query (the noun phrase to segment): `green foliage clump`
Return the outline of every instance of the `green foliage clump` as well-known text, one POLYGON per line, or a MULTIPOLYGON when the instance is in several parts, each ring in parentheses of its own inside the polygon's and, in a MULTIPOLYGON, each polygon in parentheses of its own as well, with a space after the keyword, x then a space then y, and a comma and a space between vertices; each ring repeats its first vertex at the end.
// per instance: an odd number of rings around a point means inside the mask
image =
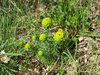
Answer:
MULTIPOLYGON (((5 55, 12 56, 16 56, 13 60, 10 57, 9 66, 10 64, 9 68, 5 67, 5 65, 4 64, 0 62, 0 66, 1 70, 0 75, 7 75, 7 74, 11 75, 12 71, 16 72, 18 71, 12 70, 15 68, 16 64, 14 64, 16 60, 16 58, 20 55, 24 55, 23 57, 24 59, 29 58, 30 55, 27 54, 27 52, 31 52, 32 53, 31 55, 37 56, 38 60, 39 58, 41 62, 45 64, 54 64, 59 56, 64 56, 61 54, 66 53, 66 58, 67 60, 68 58, 67 56, 71 56, 70 52, 74 52, 75 53, 74 49, 78 50, 77 49, 77 39, 76 35, 78 34, 80 30, 83 30, 83 32, 88 25, 89 27, 89 23, 87 21, 89 13, 88 12, 88 7, 80 6, 79 1, 80 0, 74 1, 76 0, 67 0, 57 1, 53 3, 52 0, 48 0, 51 1, 51 5, 52 3, 55 4, 49 7, 48 11, 43 10, 42 14, 44 14, 46 15, 42 17, 48 16, 51 18, 43 18, 43 19, 40 23, 39 20, 40 19, 37 14, 36 19, 37 20, 33 19, 36 17, 31 14, 32 13, 33 13, 29 8, 28 10, 28 5, 26 4, 23 3, 25 3, 24 0, 20 0, 19 3, 17 0, 13 1, 14 3, 14 5, 11 3, 5 0, 3 6, 9 7, 9 9, 8 8, 3 10, 3 8, 0 8, 0 9, 4 13, 0 14, 2 19, 0 25, 0 44, 2 44, 1 41, 4 42, 8 39, 10 43, 9 43, 6 45, 2 45, 0 48, 0 50, 4 48, 5 50, 10 52, 12 52, 5 55), (16 39, 19 39, 16 34, 21 34, 17 32, 22 30, 17 30, 18 27, 20 29, 21 26, 23 30, 23 32, 28 34, 22 42, 16 39), (15 21, 16 17, 15 16, 19 17, 18 18, 18 20, 23 16, 24 18, 21 18, 24 20, 20 20, 19 22, 13 22, 13 20, 15 21), (33 35, 32 38, 34 40, 26 40, 31 36, 29 35, 33 35), (41 25, 39 24, 42 24, 43 28, 42 26, 43 30, 40 33, 39 30, 41 30, 41 25), (30 33, 32 27, 34 33, 30 33), (57 25, 61 27, 60 28, 56 28, 57 25), (25 43, 29 41, 31 42, 29 43, 25 43), (9 6, 8 6, 5 4, 9 4, 9 6), (28 17, 27 17, 25 18, 25 16, 30 16, 28 17), (50 27, 54 27, 54 29, 53 29, 50 27), (26 12, 28 12, 27 15, 26 14, 26 12), (26 18, 27 18, 29 19, 26 20, 26 18), (11 31, 8 30, 12 29, 11 30, 11 31), (73 45, 74 42, 74 47, 73 45), (9 12, 7 11, 9 10, 9 12), (13 31, 13 35, 12 33, 13 31), (3 38, 1 37, 3 36, 3 38), (12 39, 13 37, 13 41, 12 39), (25 54, 26 52, 26 56, 25 54), (9 71, 10 69, 10 73, 9 71), (25 23, 27 24, 24 24, 25 23), (3 35, 2 34, 3 32, 3 35), (10 36, 7 36, 8 35, 10 36), (70 50, 72 51, 69 51, 70 50), (22 54, 19 54, 20 53, 22 54)), ((28 60, 28 63, 27 60, 23 66, 23 68, 28 64, 30 64, 28 60)), ((32 9, 36 9, 35 6, 35 4, 33 4, 32 9)), ((61 73, 59 70, 59 75, 63 74, 63 70, 61 73)), ((61 57, 62 64, 63 66, 63 57, 61 57)), ((37 3, 37 0, 35 0, 34 3, 37 3)), ((97 22, 98 24, 100 19, 98 19, 97 22)), ((30 3, 32 3, 32 0, 30 0, 30 3)), ((30 7, 32 5, 30 4, 29 4, 30 7)), ((22 60, 18 60, 18 62, 20 61, 22 60)), ((76 54, 75 55, 76 57, 76 54)), ((62 67, 61 68, 62 70, 62 67)))

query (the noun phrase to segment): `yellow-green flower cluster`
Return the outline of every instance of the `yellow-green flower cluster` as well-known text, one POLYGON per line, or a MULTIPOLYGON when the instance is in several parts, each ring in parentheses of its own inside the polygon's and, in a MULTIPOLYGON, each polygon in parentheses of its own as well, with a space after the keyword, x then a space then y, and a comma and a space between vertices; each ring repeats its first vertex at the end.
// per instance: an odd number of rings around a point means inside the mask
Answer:
POLYGON ((41 34, 39 38, 41 41, 45 41, 46 37, 46 35, 45 34, 41 34))
POLYGON ((50 18, 44 18, 42 21, 42 25, 45 27, 47 27, 51 25, 51 21, 50 18))
POLYGON ((64 34, 62 29, 58 29, 58 30, 55 34, 54 32, 54 37, 52 37, 56 40, 55 41, 61 42, 64 38, 64 34))
POLYGON ((57 30, 62 32, 64 31, 60 28, 57 30))
POLYGON ((36 39, 36 35, 33 35, 32 38, 34 41, 36 39))
POLYGON ((38 55, 41 55, 39 56, 43 55, 43 52, 42 51, 38 51, 38 55))
POLYGON ((32 46, 28 43, 26 43, 25 46, 26 49, 28 49, 32 46))
POLYGON ((24 43, 21 41, 20 40, 19 45, 22 45, 24 43))

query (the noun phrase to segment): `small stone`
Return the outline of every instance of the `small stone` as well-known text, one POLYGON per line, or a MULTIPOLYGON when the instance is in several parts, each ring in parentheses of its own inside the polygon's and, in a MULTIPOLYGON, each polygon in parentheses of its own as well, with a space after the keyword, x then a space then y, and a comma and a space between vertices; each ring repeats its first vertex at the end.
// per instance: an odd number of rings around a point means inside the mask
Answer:
POLYGON ((0 52, 0 55, 5 54, 4 50, 0 52))
POLYGON ((19 66, 18 70, 22 70, 22 66, 19 66))
POLYGON ((79 42, 83 41, 84 39, 84 37, 82 36, 80 37, 79 38, 79 42))
POLYGON ((87 63, 87 59, 83 60, 86 62, 84 63, 87 63))
POLYGON ((84 50, 90 50, 88 48, 84 47, 84 50))
POLYGON ((5 56, 1 58, 1 61, 4 63, 8 63, 9 59, 7 56, 5 56))

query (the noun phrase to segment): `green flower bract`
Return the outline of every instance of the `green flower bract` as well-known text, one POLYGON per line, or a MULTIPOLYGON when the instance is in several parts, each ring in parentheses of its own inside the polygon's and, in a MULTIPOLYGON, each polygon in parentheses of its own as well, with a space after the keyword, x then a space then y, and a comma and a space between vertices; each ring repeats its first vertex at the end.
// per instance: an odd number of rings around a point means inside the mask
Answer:
POLYGON ((42 51, 38 51, 38 55, 41 55, 39 56, 43 55, 43 52, 42 51))
POLYGON ((25 43, 25 48, 28 49, 32 46, 28 43, 26 45, 25 43))
POLYGON ((64 31, 60 28, 59 27, 58 31, 62 32, 64 31))
POLYGON ((51 21, 50 18, 44 18, 42 21, 42 25, 45 27, 47 27, 51 25, 51 21))
POLYGON ((32 38, 34 41, 36 39, 36 35, 33 35, 32 38))
POLYGON ((20 40, 19 45, 22 45, 24 43, 21 41, 20 40))
POLYGON ((46 37, 46 35, 45 34, 41 34, 39 38, 41 41, 45 41, 46 37))
POLYGON ((64 38, 64 34, 62 29, 58 29, 58 30, 55 34, 54 32, 54 37, 52 37, 56 40, 55 41, 61 42, 64 38))

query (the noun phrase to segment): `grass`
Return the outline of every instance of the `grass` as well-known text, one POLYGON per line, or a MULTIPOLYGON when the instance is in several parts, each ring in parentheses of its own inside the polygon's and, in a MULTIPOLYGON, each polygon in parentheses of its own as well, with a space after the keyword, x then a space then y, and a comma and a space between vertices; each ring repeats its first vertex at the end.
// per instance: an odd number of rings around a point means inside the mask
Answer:
MULTIPOLYGON (((5 54, 1 55, 0 56, 1 59, 4 55, 5 56, 9 57, 9 63, 6 64, 2 62, 0 62, 0 75, 12 75, 17 72, 18 72, 18 67, 21 66, 22 66, 23 70, 28 64, 30 65, 32 64, 28 62, 32 60, 30 57, 33 58, 35 57, 41 61, 41 63, 45 65, 46 66, 51 66, 51 69, 54 69, 55 67, 60 65, 57 75, 63 75, 67 67, 71 66, 72 67, 76 70, 72 72, 74 73, 73 74, 77 75, 83 72, 87 72, 91 74, 96 74, 93 72, 94 73, 87 71, 78 71, 78 65, 76 64, 81 64, 75 61, 78 59, 77 56, 79 57, 81 56, 77 53, 78 47, 78 37, 79 35, 95 37, 100 37, 100 36, 95 33, 91 33, 85 32, 89 30, 90 25, 88 21, 87 21, 90 16, 89 17, 90 2, 88 1, 87 3, 83 3, 78 0, 63 0, 59 1, 49 0, 28 0, 30 1, 19 0, 11 1, 13 0, 5 1, 7 0, 2 0, 1 3, 2 4, 0 10, 1 10, 0 15, 0 42, 1 48, 0 46, 0 51, 4 50, 5 52, 5 54), (53 33, 56 33, 59 28, 60 28, 64 31, 61 33, 64 33, 64 39, 60 42, 55 41, 53 38, 53 33), (43 27, 41 23, 42 21, 45 17, 49 17, 51 20, 51 26, 47 27, 48 28, 43 27), (44 41, 39 40, 39 36, 43 33, 46 34, 46 40, 44 41), (26 43, 30 43, 31 48, 29 49, 25 49, 25 45, 26 43), (42 51, 44 55, 40 56, 38 55, 38 51, 42 51), (36 40, 33 40, 31 36, 36 35, 36 40), (25 62, 20 65, 21 60, 25 60, 25 62), (22 41, 22 44, 19 44, 20 41, 22 41), (58 57, 59 59, 59 60, 57 59, 58 57), (69 63, 70 61, 70 65, 69 63), (74 63, 74 67, 73 65, 74 63)), ((97 61, 96 62, 97 58, 95 57, 93 57, 96 64, 99 68, 97 61)), ((97 23, 99 23, 99 19, 98 18, 97 23)), ((92 53, 92 57, 94 55, 93 51, 92 53)), ((49 70, 48 73, 52 71, 50 70, 49 70)), ((96 56, 98 55, 96 54, 95 54, 96 56)))

